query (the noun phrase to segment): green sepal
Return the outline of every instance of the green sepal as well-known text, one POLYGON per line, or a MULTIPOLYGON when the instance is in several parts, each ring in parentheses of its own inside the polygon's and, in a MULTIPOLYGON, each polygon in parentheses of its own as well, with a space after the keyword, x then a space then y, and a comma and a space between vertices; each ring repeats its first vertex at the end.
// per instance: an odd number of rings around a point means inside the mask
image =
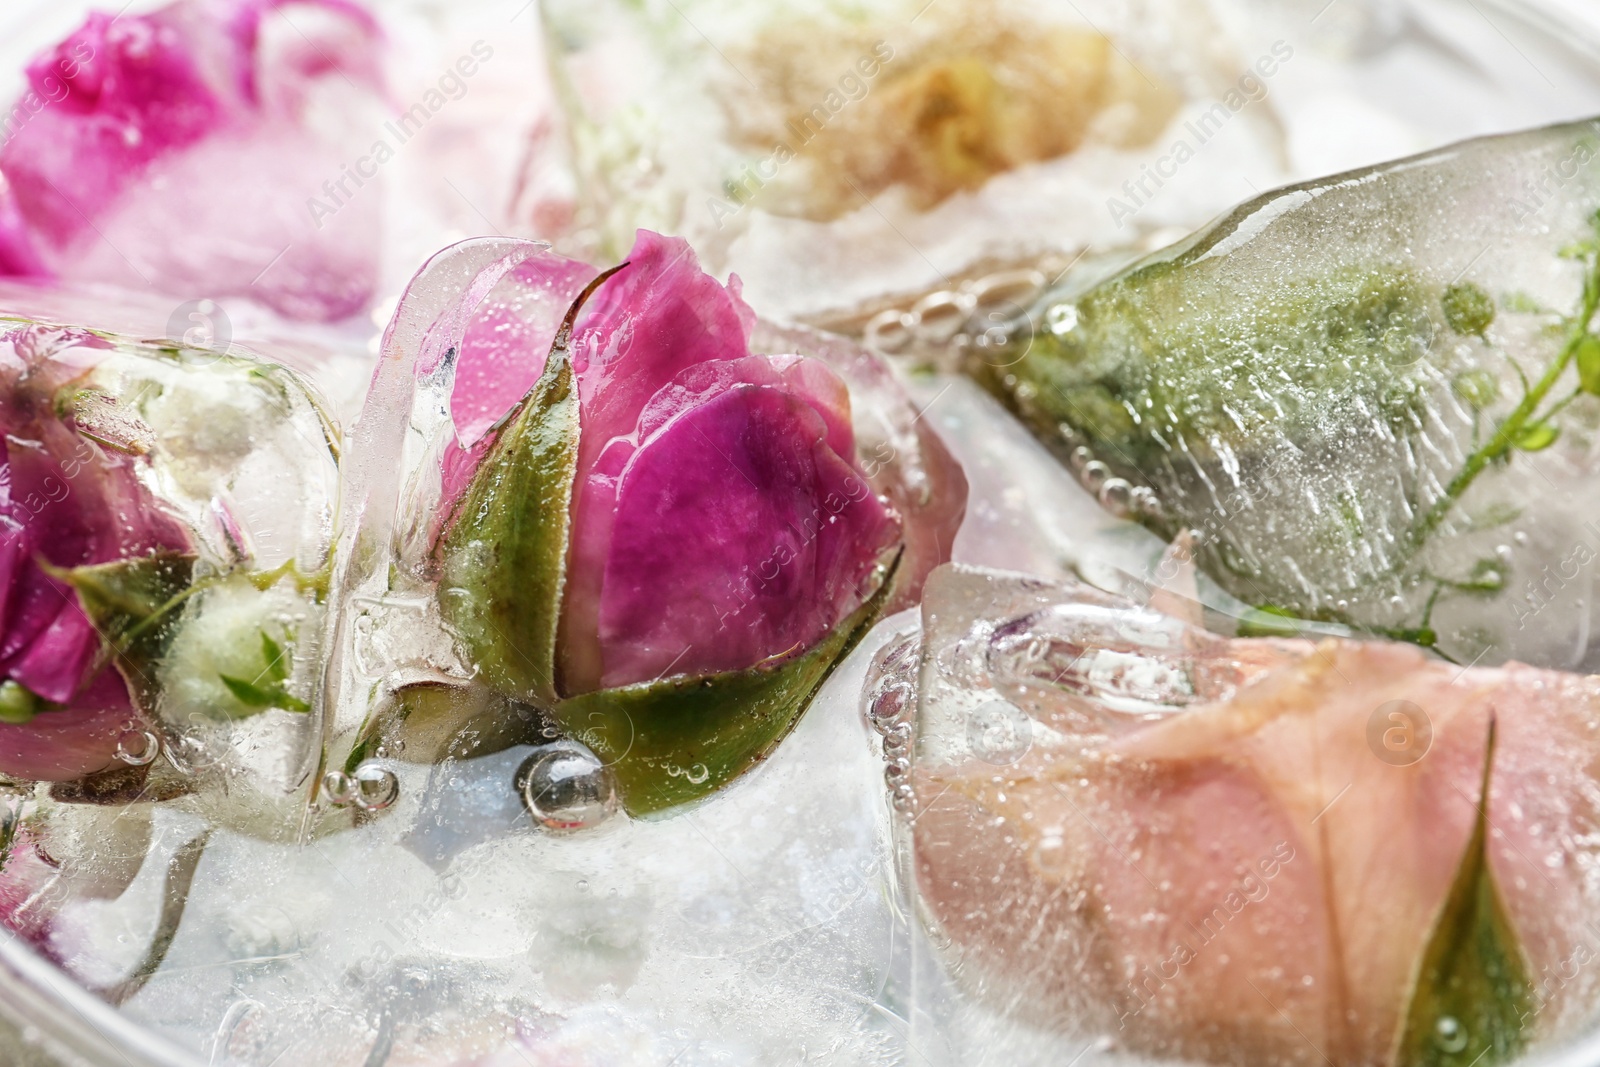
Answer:
POLYGON ((1575 352, 1575 362, 1582 391, 1594 395, 1600 395, 1600 339, 1591 334, 1587 334, 1577 344, 1575 352))
POLYGON ((572 325, 584 301, 624 263, 593 280, 570 306, 538 381, 506 418, 490 432, 497 435, 457 506, 442 546, 440 597, 441 610, 486 684, 519 699, 547 705, 556 699, 555 672, 556 646, 565 577, 580 427, 579 396, 569 350, 572 325))
POLYGON ((72 585, 86 614, 109 645, 108 649, 128 683, 137 706, 151 712, 159 695, 156 682, 157 666, 169 643, 178 608, 193 590, 194 555, 178 553, 164 553, 69 569, 46 567, 49 574, 72 585))
POLYGON ((225 674, 218 674, 219 678, 233 696, 246 707, 255 710, 274 708, 305 714, 311 710, 307 702, 288 693, 281 683, 271 686, 263 686, 225 674))
POLYGON ((1533 1014, 1533 986, 1487 857, 1487 803, 1494 747, 1494 723, 1491 719, 1475 825, 1460 867, 1435 922, 1420 963, 1411 999, 1403 1021, 1394 1063, 1399 1067, 1492 1067, 1515 1059, 1529 1043, 1523 1022, 1533 1014))
POLYGON ((900 560, 898 556, 874 594, 812 649, 796 657, 740 670, 700 676, 683 676, 583 694, 555 705, 550 714, 567 735, 586 744, 613 771, 622 805, 633 816, 648 815, 708 796, 761 762, 789 733, 831 672, 873 625, 887 601, 900 560))

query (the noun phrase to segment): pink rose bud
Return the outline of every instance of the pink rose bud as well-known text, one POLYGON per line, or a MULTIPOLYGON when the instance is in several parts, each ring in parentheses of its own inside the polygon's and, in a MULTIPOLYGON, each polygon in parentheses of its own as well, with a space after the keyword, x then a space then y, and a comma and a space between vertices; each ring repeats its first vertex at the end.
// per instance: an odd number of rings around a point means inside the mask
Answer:
POLYGON ((822 356, 752 352, 756 317, 740 298, 737 278, 725 286, 703 272, 686 242, 641 230, 627 262, 605 273, 546 253, 525 258, 488 302, 464 312, 450 406, 457 437, 444 451, 437 559, 443 612, 480 679, 510 697, 540 705, 602 755, 613 755, 624 802, 634 811, 653 810, 702 795, 753 765, 783 737, 832 668, 887 606, 917 591, 926 572, 946 557, 965 507, 965 478, 934 437, 919 432, 908 401, 881 365, 864 366, 816 334, 759 328, 816 349, 822 356), (902 430, 901 451, 880 447, 869 477, 857 439, 857 424, 902 430), (904 472, 914 467, 934 491, 911 492, 904 472))

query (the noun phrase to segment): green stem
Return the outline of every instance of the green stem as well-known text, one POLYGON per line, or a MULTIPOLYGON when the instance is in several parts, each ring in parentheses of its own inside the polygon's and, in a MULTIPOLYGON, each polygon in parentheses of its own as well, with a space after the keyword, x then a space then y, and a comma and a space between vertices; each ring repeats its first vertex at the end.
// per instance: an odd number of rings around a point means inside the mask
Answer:
POLYGON ((1438 526, 1477 477, 1488 465, 1509 452, 1538 407, 1574 360, 1578 346, 1588 334, 1589 324, 1600 304, 1600 280, 1596 271, 1596 261, 1592 261, 1585 279, 1582 309, 1560 354, 1497 429, 1489 441, 1470 455, 1462 468, 1446 487, 1443 494, 1411 529, 1408 535, 1408 550, 1413 553, 1438 526))

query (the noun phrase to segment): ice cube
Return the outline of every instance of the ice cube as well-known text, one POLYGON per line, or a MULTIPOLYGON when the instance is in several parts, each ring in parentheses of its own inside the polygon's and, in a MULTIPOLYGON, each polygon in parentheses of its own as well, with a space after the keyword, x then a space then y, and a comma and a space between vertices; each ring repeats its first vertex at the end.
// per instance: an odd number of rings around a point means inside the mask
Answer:
POLYGON ((635 5, 548 0, 542 5, 558 98, 564 102, 577 190, 576 210, 563 232, 546 232, 560 247, 596 261, 621 257, 639 226, 685 235, 712 271, 738 273, 753 307, 780 321, 851 311, 891 294, 922 293, 982 266, 1126 241, 1136 231, 1197 222, 1224 206, 1217 198, 1243 174, 1262 184, 1284 180, 1283 139, 1272 101, 1260 98, 1185 168, 1183 179, 1130 224, 1107 209, 1107 197, 1144 172, 1231 90, 1251 59, 1232 52, 1211 5, 1148 0, 1137 3, 927 5, 920 0, 772 4, 754 10, 720 0, 635 5))
POLYGON ((1600 811, 1592 728, 1600 693, 1586 677, 1523 667, 1457 669, 1402 643, 1224 638, 1086 586, 951 565, 934 572, 923 607, 920 650, 889 676, 918 688, 909 797, 898 823, 914 854, 912 879, 929 934, 919 945, 913 1045, 955 1063, 1105 1061, 1112 1049, 1165 1059, 1227 1063, 1391 1062, 1402 1032, 1411 1034, 1440 973, 1423 955, 1438 938, 1458 947, 1466 935, 1444 924, 1445 902, 1477 861, 1471 893, 1503 917, 1469 935, 1509 944, 1496 975, 1517 975, 1471 1023, 1473 1052, 1566 1041, 1593 1028, 1592 982, 1569 965, 1591 949, 1600 896, 1589 874, 1598 855, 1587 825, 1600 811))
POLYGON ((1518 659, 1561 668, 1589 664, 1592 567, 1600 536, 1579 504, 1594 489, 1600 343, 1587 332, 1595 309, 1600 178, 1589 164, 1600 150, 1600 123, 1582 122, 1472 141, 1412 158, 1275 191, 1243 204, 1202 231, 1086 290, 1070 277, 1036 306, 1032 324, 998 357, 974 364, 1108 505, 1167 537, 1195 530, 1201 567, 1227 591, 1248 604, 1413 640, 1463 662, 1518 659))

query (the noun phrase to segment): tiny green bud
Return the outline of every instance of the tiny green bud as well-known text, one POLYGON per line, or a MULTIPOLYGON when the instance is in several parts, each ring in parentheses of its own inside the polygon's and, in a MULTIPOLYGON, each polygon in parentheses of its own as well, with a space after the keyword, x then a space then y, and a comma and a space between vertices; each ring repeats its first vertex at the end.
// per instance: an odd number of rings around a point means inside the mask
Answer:
POLYGON ((1586 334, 1579 342, 1576 349, 1575 358, 1580 386, 1584 392, 1594 395, 1600 395, 1600 339, 1591 334, 1586 334))
POLYGON ((39 708, 40 701, 36 694, 14 680, 7 679, 0 683, 0 723, 17 724, 26 723, 33 719, 39 708))
POLYGON ((1491 296, 1480 287, 1469 281, 1448 286, 1444 291, 1441 301, 1447 323, 1455 333, 1482 336, 1495 317, 1495 309, 1491 296))
POLYGON ((1489 371, 1482 369, 1474 369, 1457 375, 1452 382, 1452 391, 1462 400, 1474 410, 1480 411, 1488 407, 1498 399, 1500 388, 1498 379, 1489 371))
POLYGON ((1540 451, 1552 445, 1559 435, 1559 427, 1545 421, 1530 423, 1522 429, 1515 441, 1515 447, 1524 451, 1540 451))
POLYGON ((1469 590, 1490 592, 1502 589, 1505 583, 1505 573, 1501 563, 1494 559, 1480 559, 1474 565, 1465 581, 1456 583, 1458 588, 1469 590))

